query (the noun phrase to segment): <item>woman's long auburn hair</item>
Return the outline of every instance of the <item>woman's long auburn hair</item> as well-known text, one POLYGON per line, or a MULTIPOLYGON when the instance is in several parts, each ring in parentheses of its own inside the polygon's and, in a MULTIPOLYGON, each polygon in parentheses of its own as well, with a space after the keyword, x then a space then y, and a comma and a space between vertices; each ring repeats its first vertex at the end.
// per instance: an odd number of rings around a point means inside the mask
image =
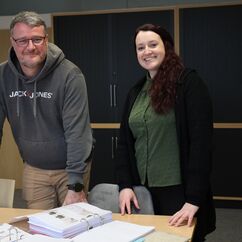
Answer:
POLYGON ((165 55, 164 59, 157 72, 152 82, 152 84, 149 90, 149 94, 151 99, 151 104, 154 109, 156 113, 163 114, 167 113, 174 107, 175 103, 177 82, 184 68, 181 58, 175 53, 173 40, 170 34, 164 29, 158 26, 151 24, 144 24, 136 29, 134 40, 136 39, 137 34, 141 31, 152 31, 159 35, 164 44, 165 50, 165 55))

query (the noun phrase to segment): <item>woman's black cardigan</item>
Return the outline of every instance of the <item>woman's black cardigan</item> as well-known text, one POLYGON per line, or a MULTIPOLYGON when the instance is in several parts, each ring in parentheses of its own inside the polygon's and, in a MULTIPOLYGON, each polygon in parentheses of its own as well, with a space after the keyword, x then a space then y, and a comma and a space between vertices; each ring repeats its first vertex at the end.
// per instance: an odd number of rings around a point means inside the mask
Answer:
MULTIPOLYGON (((182 182, 185 190, 185 196, 186 202, 196 205, 200 207, 197 216, 198 223, 202 234, 207 234, 215 229, 215 210, 213 204, 210 182, 210 177, 212 162, 212 134, 213 128, 212 105, 210 97, 206 86, 194 70, 185 69, 182 74, 177 83, 176 99, 175 108, 176 125, 178 140, 180 155, 182 182)), ((121 191, 124 188, 131 188, 135 185, 140 185, 140 180, 137 168, 134 147, 134 139, 128 123, 128 118, 135 100, 147 78, 143 78, 130 90, 125 103, 123 115, 120 128, 119 140, 115 164, 116 168, 117 182, 121 191)))

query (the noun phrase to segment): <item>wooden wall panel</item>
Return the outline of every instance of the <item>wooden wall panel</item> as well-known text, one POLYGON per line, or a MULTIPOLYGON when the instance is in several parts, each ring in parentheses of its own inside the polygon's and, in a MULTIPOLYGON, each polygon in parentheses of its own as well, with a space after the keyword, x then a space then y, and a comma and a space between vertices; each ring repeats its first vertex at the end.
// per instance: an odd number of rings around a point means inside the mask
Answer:
POLYGON ((9 30, 4 30, 0 29, 0 43, 1 41, 0 50, 0 63, 6 60, 7 58, 8 50, 10 46, 9 35, 9 30))

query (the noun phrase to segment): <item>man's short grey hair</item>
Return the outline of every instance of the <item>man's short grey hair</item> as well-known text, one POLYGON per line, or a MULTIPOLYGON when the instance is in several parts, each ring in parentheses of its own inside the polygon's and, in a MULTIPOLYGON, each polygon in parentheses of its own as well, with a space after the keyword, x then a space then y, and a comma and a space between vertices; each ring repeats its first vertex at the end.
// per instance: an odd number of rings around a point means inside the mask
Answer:
POLYGON ((31 11, 24 11, 19 13, 12 19, 12 20, 10 24, 10 31, 11 35, 13 34, 13 30, 14 26, 18 23, 23 23, 31 27, 45 26, 44 27, 45 34, 47 34, 47 27, 45 22, 41 16, 35 12, 31 11))

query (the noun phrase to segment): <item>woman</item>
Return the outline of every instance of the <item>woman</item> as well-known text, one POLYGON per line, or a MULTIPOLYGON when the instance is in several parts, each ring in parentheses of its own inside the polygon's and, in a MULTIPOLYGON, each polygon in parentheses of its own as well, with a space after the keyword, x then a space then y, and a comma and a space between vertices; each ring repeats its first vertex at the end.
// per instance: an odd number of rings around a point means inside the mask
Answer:
POLYGON ((184 68, 182 61, 175 53, 173 40, 169 33, 161 27, 150 24, 146 24, 139 27, 136 31, 134 40, 138 62, 147 72, 146 76, 131 89, 126 100, 120 130, 120 138, 117 153, 116 170, 120 193, 119 197, 121 214, 131 213, 131 203, 139 209, 139 203, 132 189, 133 186, 142 184, 146 186, 150 192, 153 200, 155 214, 166 215, 171 215, 168 223, 172 226, 191 225, 193 218, 197 216, 197 223, 192 242, 204 241, 205 235, 215 229, 215 210, 213 204, 210 183, 212 138, 213 123, 212 118, 212 107, 210 98, 206 87, 195 71, 184 68))

